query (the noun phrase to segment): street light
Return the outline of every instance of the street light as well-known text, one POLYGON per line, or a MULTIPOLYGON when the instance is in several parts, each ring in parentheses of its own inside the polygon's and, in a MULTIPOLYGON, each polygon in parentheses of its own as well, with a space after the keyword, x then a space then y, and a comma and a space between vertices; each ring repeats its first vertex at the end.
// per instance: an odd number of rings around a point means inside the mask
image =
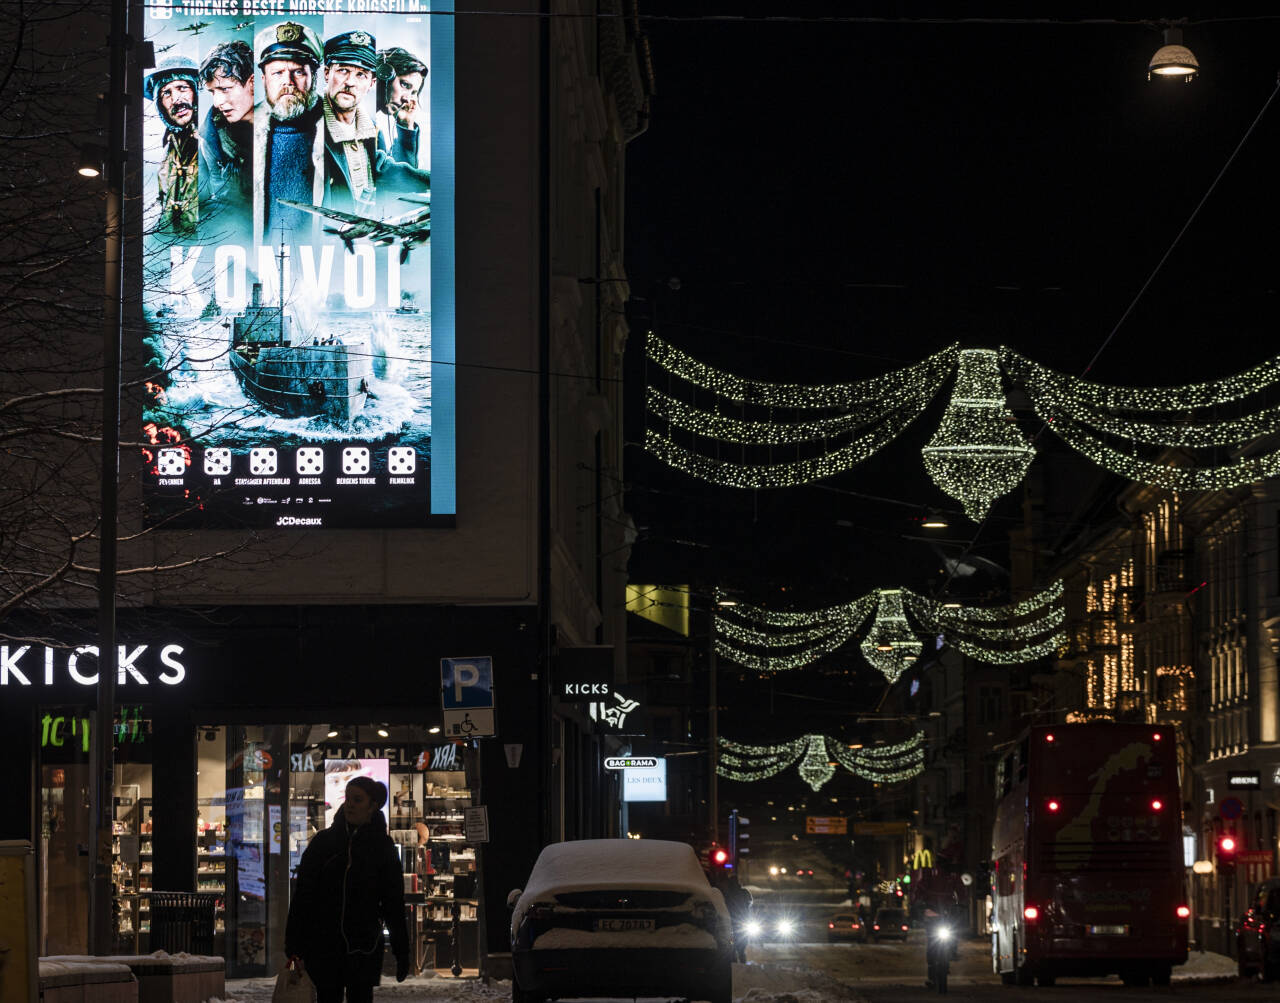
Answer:
POLYGON ((1183 43, 1182 28, 1166 27, 1163 33, 1164 44, 1155 52, 1150 61, 1148 69, 1148 80, 1154 75, 1169 78, 1180 78, 1188 84, 1199 72, 1199 64, 1194 54, 1183 43))
POLYGON ((96 689, 97 710, 91 732, 90 766, 91 776, 92 879, 90 887, 89 946, 94 955, 112 954, 114 936, 112 906, 112 832, 114 817, 114 707, 118 665, 116 607, 121 361, 124 300, 123 277, 123 202, 128 29, 127 0, 112 0, 110 9, 109 82, 105 103, 107 147, 89 144, 81 149, 76 172, 87 178, 105 177, 103 380, 101 447, 98 597, 98 679, 96 689))

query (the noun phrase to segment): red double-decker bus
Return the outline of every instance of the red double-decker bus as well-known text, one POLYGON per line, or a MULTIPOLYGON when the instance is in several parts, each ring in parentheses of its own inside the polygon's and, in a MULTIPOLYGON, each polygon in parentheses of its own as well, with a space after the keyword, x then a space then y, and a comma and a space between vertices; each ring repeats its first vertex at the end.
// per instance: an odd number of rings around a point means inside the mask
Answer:
POLYGON ((1031 728, 997 764, 997 801, 992 838, 992 966, 1006 983, 1052 985, 1059 976, 1119 974, 1127 985, 1169 984, 1172 966, 1186 962, 1189 920, 1185 891, 1179 783, 1174 734, 1170 729, 1145 725, 1093 723, 1031 728))

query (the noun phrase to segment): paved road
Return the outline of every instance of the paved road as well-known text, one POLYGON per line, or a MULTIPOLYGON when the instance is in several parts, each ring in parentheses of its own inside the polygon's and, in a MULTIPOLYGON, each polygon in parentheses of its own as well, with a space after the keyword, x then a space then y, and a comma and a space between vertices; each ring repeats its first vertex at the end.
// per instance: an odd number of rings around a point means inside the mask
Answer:
MULTIPOLYGON (((1131 1001, 1168 1000, 1171 995, 1191 999, 1273 1001, 1278 997, 1276 986, 1235 979, 1230 960, 1216 955, 1194 955, 1187 967, 1175 969, 1173 987, 1161 989, 1124 987, 1118 978, 1074 979, 1062 978, 1050 989, 1004 986, 991 971, 989 941, 971 940, 962 943, 960 955, 951 968, 948 998, 990 1001, 994 993, 1001 1000, 1054 1000, 1064 1001, 1082 998, 1131 1001)), ((852 944, 825 942, 825 920, 821 940, 817 935, 787 943, 772 943, 755 946, 749 952, 750 963, 817 970, 848 986, 870 1003, 938 1000, 938 994, 924 987, 925 968, 922 930, 912 930, 906 943, 852 944)), ((816 929, 816 913, 803 928, 812 934, 816 929)))

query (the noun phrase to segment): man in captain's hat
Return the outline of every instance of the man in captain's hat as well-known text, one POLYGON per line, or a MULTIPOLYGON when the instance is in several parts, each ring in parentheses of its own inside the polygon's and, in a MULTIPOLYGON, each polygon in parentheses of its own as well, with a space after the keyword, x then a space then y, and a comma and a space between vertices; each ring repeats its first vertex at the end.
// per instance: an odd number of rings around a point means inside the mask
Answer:
POLYGON ((266 100, 254 110, 254 233, 267 237, 283 225, 287 230, 311 229, 311 217, 296 209, 278 204, 280 198, 307 204, 320 204, 324 194, 324 135, 322 127, 324 112, 320 76, 323 49, 317 34, 307 25, 287 20, 262 30, 254 40, 266 100))
POLYGON ((170 56, 145 78, 144 97, 153 101, 166 130, 162 140, 163 151, 158 172, 160 214, 159 229, 190 237, 195 233, 198 221, 202 191, 200 163, 201 145, 197 130, 198 120, 197 93, 198 69, 193 61, 180 56, 170 56))
MULTIPOLYGON (((386 151, 378 147, 376 123, 370 109, 364 106, 378 67, 375 38, 363 29, 341 33, 327 40, 324 47, 326 94, 323 102, 325 127, 325 206, 368 216, 375 216, 380 186, 383 195, 425 191, 429 186, 429 173, 392 159, 386 151)), ((382 198, 385 209, 393 208, 392 199, 382 198)))

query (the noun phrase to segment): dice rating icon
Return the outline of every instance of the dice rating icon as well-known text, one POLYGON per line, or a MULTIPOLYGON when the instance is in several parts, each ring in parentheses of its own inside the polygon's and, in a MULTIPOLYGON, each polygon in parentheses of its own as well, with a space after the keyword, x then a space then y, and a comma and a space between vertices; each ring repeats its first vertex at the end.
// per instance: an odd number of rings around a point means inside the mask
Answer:
POLYGON ((270 447, 256 447, 250 450, 250 473, 256 476, 271 476, 277 472, 277 451, 270 447))
POLYGON ((297 474, 305 476, 315 476, 321 474, 324 468, 324 456, 322 447, 300 447, 297 451, 295 462, 297 474))
POLYGON ((342 465, 343 473, 350 476, 355 476, 367 474, 370 468, 370 453, 367 447, 345 447, 342 454, 342 465))
POLYGON ((184 450, 177 448, 163 448, 158 451, 157 462, 157 472, 160 477, 179 477, 185 473, 185 455, 184 450))
POLYGON ((205 450, 203 464, 204 473, 209 476, 224 476, 229 475, 231 471, 232 457, 230 448, 215 447, 205 450))
POLYGON ((403 446, 394 446, 389 449, 388 458, 388 472, 393 475, 404 475, 413 474, 416 469, 416 453, 413 447, 403 446))

